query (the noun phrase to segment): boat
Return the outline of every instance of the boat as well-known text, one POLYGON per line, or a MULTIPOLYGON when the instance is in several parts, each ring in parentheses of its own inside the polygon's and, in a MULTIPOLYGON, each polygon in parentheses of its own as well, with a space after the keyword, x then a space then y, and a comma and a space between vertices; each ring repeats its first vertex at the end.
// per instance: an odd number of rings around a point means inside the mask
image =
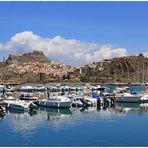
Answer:
POLYGON ((35 87, 34 86, 34 91, 37 92, 43 92, 47 91, 47 88, 45 86, 39 85, 35 87))
POLYGON ((54 96, 49 96, 49 98, 47 99, 39 100, 37 103, 37 105, 49 107, 53 107, 64 108, 69 108, 71 106, 72 102, 68 97, 64 96, 56 95, 52 95, 54 96))
POLYGON ((86 106, 84 107, 89 106, 97 106, 97 99, 92 97, 93 96, 82 96, 84 97, 80 99, 83 104, 83 106, 86 106))
POLYGON ((126 92, 126 93, 121 94, 116 96, 116 100, 117 102, 121 102, 136 103, 141 103, 148 102, 148 94, 139 94, 137 95, 126 92))
POLYGON ((8 92, 13 92, 14 91, 14 87, 13 89, 10 85, 5 85, 5 91, 8 92))
POLYGON ((98 105, 97 104, 97 98, 95 98, 92 96, 84 96, 84 99, 88 102, 90 102, 92 106, 98 105))
POLYGON ((82 99, 77 97, 73 99, 72 104, 73 107, 82 107, 83 105, 82 101, 80 100, 82 99))
POLYGON ((33 92, 34 90, 35 89, 31 86, 22 86, 20 89, 20 91, 25 92, 33 92))
POLYGON ((37 106, 32 102, 28 102, 21 100, 4 100, 4 101, 7 105, 6 104, 6 108, 19 110, 26 111, 27 111, 33 107, 37 106))
POLYGON ((75 94, 71 93, 73 94, 69 94, 65 95, 67 94, 64 95, 69 98, 72 102, 72 106, 75 107, 82 107, 83 105, 82 101, 80 100, 83 98, 82 94, 75 94))
POLYGON ((31 96, 30 94, 25 94, 27 95, 24 94, 20 94, 22 95, 18 98, 21 100, 32 101, 34 101, 38 100, 38 97, 31 96))
POLYGON ((0 93, 0 101, 1 101, 7 97, 6 94, 0 93))

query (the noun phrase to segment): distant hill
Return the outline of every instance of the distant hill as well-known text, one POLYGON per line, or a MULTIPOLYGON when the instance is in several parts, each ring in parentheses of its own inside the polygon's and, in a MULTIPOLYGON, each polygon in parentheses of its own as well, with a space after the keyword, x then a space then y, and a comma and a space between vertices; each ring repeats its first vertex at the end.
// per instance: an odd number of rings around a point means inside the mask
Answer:
POLYGON ((49 62, 48 58, 46 57, 42 51, 33 51, 33 52, 21 54, 13 55, 10 54, 7 60, 6 61, 7 64, 18 63, 32 62, 32 61, 36 62, 34 61, 45 62, 49 62))
POLYGON ((6 60, 0 63, 0 83, 11 83, 16 84, 20 83, 20 84, 25 83, 42 82, 40 83, 53 82, 59 82, 63 80, 63 76, 67 74, 68 71, 74 70, 74 67, 64 64, 58 63, 60 62, 51 61, 46 57, 42 51, 35 51, 31 52, 22 54, 12 55, 10 54, 6 60))
POLYGON ((101 83, 112 83, 117 82, 121 83, 140 82, 148 82, 148 58, 144 57, 141 53, 137 56, 131 56, 109 59, 107 59, 99 62, 95 62, 91 64, 87 64, 77 69, 75 67, 64 64, 58 63, 60 62, 51 61, 46 57, 42 51, 34 51, 28 53, 13 55, 9 55, 9 57, 4 61, 0 63, 0 83, 11 83, 15 84, 20 83, 20 84, 25 83, 42 82, 40 83, 53 82, 78 82, 101 83))
POLYGON ((118 58, 114 58, 109 60, 105 60, 101 62, 94 63, 89 65, 85 65, 83 68, 83 70, 80 77, 81 81, 88 82, 110 82, 122 82, 126 83, 133 82, 144 82, 148 81, 148 58, 145 57, 141 54, 138 55, 140 56, 130 56, 118 58))

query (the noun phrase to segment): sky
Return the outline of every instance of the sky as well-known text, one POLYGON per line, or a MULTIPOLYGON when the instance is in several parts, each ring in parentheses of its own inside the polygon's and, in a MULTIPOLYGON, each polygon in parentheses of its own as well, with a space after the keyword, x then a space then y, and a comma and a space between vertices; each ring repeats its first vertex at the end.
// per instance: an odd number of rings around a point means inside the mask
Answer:
POLYGON ((7 54, 12 54, 28 52, 35 50, 42 50, 50 60, 54 60, 71 65, 77 66, 115 57, 120 57, 130 55, 135 55, 142 53, 147 56, 148 54, 148 2, 100 2, 74 2, 70 1, 60 2, 17 2, 0 2, 0 59, 9 55, 7 54))

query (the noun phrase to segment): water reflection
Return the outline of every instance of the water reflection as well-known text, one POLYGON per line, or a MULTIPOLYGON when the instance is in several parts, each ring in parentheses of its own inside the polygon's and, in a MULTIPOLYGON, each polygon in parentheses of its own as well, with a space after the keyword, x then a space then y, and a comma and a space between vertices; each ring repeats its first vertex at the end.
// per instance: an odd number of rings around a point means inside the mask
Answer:
POLYGON ((47 120, 51 122, 56 122, 56 121, 64 119, 64 120, 68 118, 72 115, 72 110, 67 108, 56 108, 44 107, 40 107, 39 110, 42 111, 46 112, 47 114, 47 120))
POLYGON ((116 114, 125 115, 128 113, 139 113, 140 114, 148 112, 148 103, 116 103, 115 109, 116 113, 116 114))
POLYGON ((8 109, 10 110, 7 110, 6 116, 11 123, 12 125, 12 130, 18 132, 24 133, 28 133, 32 131, 32 130, 37 128, 39 126, 46 121, 46 120, 41 113, 38 112, 34 110, 27 112, 23 112, 23 111, 8 109))
POLYGON ((71 116, 72 115, 72 111, 69 109, 65 109, 51 108, 47 108, 41 107, 35 110, 32 110, 28 112, 25 112, 17 110, 8 109, 6 113, 6 116, 12 125, 12 130, 16 132, 20 132, 26 134, 33 131, 34 129, 39 128, 43 126, 48 122, 53 124, 54 125, 58 124, 58 126, 62 126, 62 124, 66 123, 71 116))
POLYGON ((0 113, 0 120, 2 120, 4 118, 5 114, 4 113, 0 113))
POLYGON ((103 106, 98 109, 97 107, 89 107, 65 109, 63 108, 61 109, 57 108, 41 107, 35 110, 31 110, 30 112, 24 112, 16 110, 8 109, 4 118, 8 119, 12 125, 11 127, 13 131, 18 132, 22 132, 20 133, 26 134, 31 132, 37 128, 44 127, 45 125, 51 128, 55 129, 59 129, 63 127, 67 127, 67 125, 70 125, 75 124, 81 120, 82 121, 90 121, 99 120, 98 117, 104 119, 110 119, 114 117, 115 116, 125 116, 129 114, 130 113, 137 113, 140 115, 144 114, 144 113, 148 112, 148 103, 141 104, 137 103, 116 103, 115 106, 109 106, 105 107, 103 106))

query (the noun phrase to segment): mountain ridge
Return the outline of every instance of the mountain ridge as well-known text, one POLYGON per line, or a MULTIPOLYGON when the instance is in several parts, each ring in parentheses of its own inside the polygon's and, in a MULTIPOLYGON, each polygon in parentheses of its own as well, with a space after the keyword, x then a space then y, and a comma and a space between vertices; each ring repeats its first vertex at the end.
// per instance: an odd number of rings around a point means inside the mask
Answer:
POLYGON ((87 83, 85 82, 94 83, 119 83, 142 82, 147 82, 148 80, 148 58, 144 57, 141 53, 137 56, 129 56, 110 59, 106 59, 102 61, 91 63, 93 64, 86 64, 78 68, 65 64, 60 63, 55 61, 52 61, 47 58, 42 51, 35 51, 26 53, 21 54, 13 55, 10 54, 7 59, 0 63, 0 83, 34 83, 61 82, 82 82, 87 83))

